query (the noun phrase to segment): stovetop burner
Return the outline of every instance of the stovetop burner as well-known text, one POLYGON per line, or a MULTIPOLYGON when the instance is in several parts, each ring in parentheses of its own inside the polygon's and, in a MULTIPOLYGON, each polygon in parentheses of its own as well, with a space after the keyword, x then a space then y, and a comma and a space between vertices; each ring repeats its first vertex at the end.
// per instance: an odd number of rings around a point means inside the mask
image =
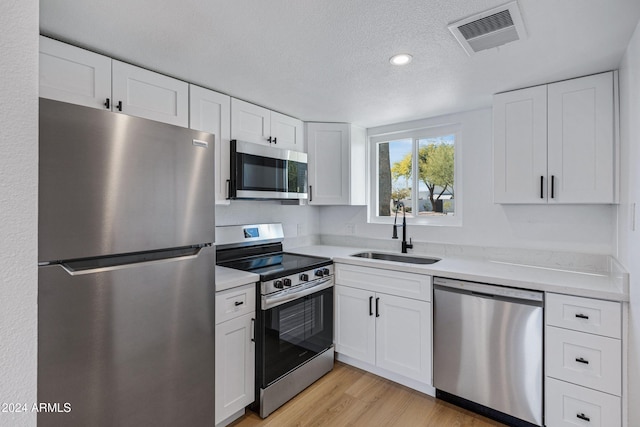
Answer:
POLYGON ((284 252, 282 244, 284 237, 283 229, 281 224, 254 224, 250 225, 216 227, 217 265, 260 274, 261 282, 271 281, 300 273, 300 276, 307 277, 303 282, 318 276, 317 269, 331 265, 332 261, 330 258, 284 252))
POLYGON ((283 252, 247 258, 219 262, 218 265, 250 272, 261 275, 261 281, 268 281, 276 278, 298 273, 332 264, 331 259, 327 258, 305 255, 283 252))

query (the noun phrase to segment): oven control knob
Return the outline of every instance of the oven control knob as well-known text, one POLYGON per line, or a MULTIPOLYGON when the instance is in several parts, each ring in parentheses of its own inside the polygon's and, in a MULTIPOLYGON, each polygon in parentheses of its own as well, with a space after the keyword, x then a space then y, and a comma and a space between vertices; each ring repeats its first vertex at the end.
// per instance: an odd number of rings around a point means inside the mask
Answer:
POLYGON ((319 270, 316 270, 314 274, 316 275, 314 276, 322 277, 323 275, 323 273, 321 269, 317 269, 319 270))
POLYGON ((280 289, 282 289, 283 288, 283 284, 282 280, 275 280, 273 283, 274 287, 280 289))
POLYGON ((293 284, 292 283, 291 279, 287 278, 286 277, 283 281, 284 286, 289 287, 293 284))
POLYGON ((324 276, 326 276, 330 275, 330 270, 327 268, 323 268, 323 270, 322 271, 324 276))
POLYGON ((301 275, 300 273, 299 279, 302 281, 308 281, 309 279, 309 278, 308 274, 304 273, 302 273, 301 275))

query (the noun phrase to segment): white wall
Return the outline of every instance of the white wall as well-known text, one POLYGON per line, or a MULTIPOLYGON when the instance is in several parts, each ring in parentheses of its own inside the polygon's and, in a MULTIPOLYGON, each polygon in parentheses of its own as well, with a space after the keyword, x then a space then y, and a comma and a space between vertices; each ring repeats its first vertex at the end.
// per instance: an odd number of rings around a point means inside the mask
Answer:
MULTIPOLYGON (((38 160, 38 42, 39 4, 37 0, 10 0, 2 3, 0 10, 0 134, 0 270, 3 274, 0 289, 0 403, 18 402, 30 405, 36 402, 37 342, 37 186, 38 160)), ((36 426, 36 413, 0 413, 0 426, 36 426)))
POLYGON ((318 243, 317 236, 319 228, 319 212, 317 208, 306 205, 284 205, 278 201, 253 201, 240 200, 232 201, 229 206, 221 205, 216 205, 216 226, 259 223, 282 222, 285 236, 285 249, 297 246, 304 246, 318 243))
MULTIPOLYGON (((575 206, 547 205, 543 206, 499 205, 493 203, 492 146, 492 110, 489 108, 407 123, 408 128, 418 128, 450 123, 460 123, 462 127, 460 141, 462 147, 463 223, 462 227, 408 226, 409 234, 414 241, 463 245, 506 247, 542 250, 563 251, 597 254, 613 254, 616 243, 616 209, 612 206, 575 206)), ((355 237, 374 237, 390 240, 392 231, 391 225, 367 224, 367 212, 365 207, 322 207, 320 226, 321 234, 342 235, 346 233, 346 224, 355 224, 355 237)), ((395 129, 397 124, 369 130, 369 134, 384 133, 395 129)))
POLYGON ((629 370, 629 426, 640 426, 640 362, 640 205, 640 156, 640 25, 639 23, 628 47, 620 68, 621 128, 621 192, 619 212, 619 238, 618 258, 630 273, 630 305, 628 366, 629 370), (636 226, 634 231, 631 225, 633 204, 638 204, 635 209, 636 226))

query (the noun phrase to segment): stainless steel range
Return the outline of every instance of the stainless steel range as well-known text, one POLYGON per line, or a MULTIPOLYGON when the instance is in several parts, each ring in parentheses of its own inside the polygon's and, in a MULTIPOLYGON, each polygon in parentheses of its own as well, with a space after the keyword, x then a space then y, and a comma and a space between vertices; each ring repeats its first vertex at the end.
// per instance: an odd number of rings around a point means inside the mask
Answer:
POLYGON ((281 224, 258 224, 236 226, 216 227, 217 265, 253 272, 260 275, 260 282, 257 286, 256 353, 256 400, 252 408, 264 418, 332 369, 334 362, 333 335, 333 303, 334 273, 332 261, 328 258, 283 252, 282 243, 284 236, 281 224))

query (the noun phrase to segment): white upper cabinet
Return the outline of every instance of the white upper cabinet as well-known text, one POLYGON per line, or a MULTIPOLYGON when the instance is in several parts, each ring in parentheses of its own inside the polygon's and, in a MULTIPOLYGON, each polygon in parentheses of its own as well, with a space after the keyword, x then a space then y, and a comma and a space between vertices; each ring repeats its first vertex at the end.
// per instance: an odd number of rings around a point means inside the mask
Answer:
POLYGON ((307 137, 309 188, 309 205, 366 205, 366 133, 364 129, 343 123, 307 123, 306 127, 307 137))
POLYGON ((297 119, 272 111, 271 114, 271 132, 274 144, 278 147, 296 151, 305 152, 304 141, 304 135, 303 122, 297 119))
POLYGON ((70 45, 40 36, 40 97, 112 111, 185 127, 189 126, 189 87, 188 83, 116 60, 70 45))
POLYGON ((188 127, 189 109, 189 85, 185 82, 119 61, 112 60, 112 88, 114 107, 114 111, 184 127, 188 127))
POLYGON ((495 95, 493 111, 494 123, 494 202, 499 203, 546 203, 546 192, 545 188, 547 176, 547 86, 540 86, 531 88, 495 95))
POLYGON ((270 110, 232 97, 231 102, 231 139, 257 143, 269 144, 271 136, 271 129, 270 110))
POLYGON ((614 72, 610 72, 494 95, 494 202, 499 203, 571 203, 578 204, 617 203, 617 197, 615 161, 616 143, 614 110, 615 94, 614 72))
POLYGON ((553 194, 548 195, 550 201, 561 203, 616 203, 614 184, 614 89, 613 72, 581 78, 548 85, 548 146, 549 152, 548 171, 553 187, 553 194))
POLYGON ((231 139, 269 145, 279 148, 297 151, 304 151, 303 140, 303 122, 299 120, 241 100, 232 98, 231 103, 231 139))
POLYGON ((111 58, 69 45, 55 40, 40 36, 39 73, 39 96, 50 99, 101 109, 111 110, 111 58))
POLYGON ((226 95, 190 84, 189 108, 190 116, 189 128, 215 134, 215 191, 217 204, 229 204, 228 195, 228 187, 230 176, 230 120, 231 98, 226 95))

